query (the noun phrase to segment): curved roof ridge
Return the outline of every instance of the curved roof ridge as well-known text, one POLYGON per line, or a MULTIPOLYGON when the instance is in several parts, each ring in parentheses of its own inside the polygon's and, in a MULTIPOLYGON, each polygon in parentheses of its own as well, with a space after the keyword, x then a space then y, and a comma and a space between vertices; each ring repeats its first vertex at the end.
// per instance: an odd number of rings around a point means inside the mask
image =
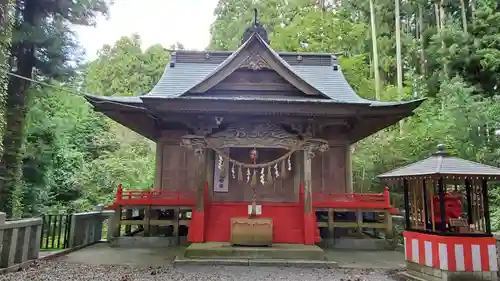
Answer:
MULTIPOLYGON (((262 38, 259 34, 254 32, 238 49, 227 58, 219 65, 208 75, 200 81, 190 88, 183 93, 179 94, 178 97, 182 96, 188 92, 202 85, 217 74, 231 63, 240 55, 242 51, 246 49, 249 44, 255 40, 269 52, 273 59, 274 59, 287 70, 296 81, 291 81, 285 77, 284 78, 293 85, 300 89, 302 87, 297 84, 303 83, 307 89, 308 87, 322 96, 329 99, 336 99, 324 93, 306 80, 293 70, 293 68, 270 47, 262 38)), ((228 76, 232 73, 232 71, 218 78, 218 80, 222 80, 228 76)), ((279 69, 273 69, 278 72, 279 72, 279 69)))
POLYGON ((500 168, 452 156, 433 155, 425 159, 400 167, 377 176, 379 178, 401 178, 415 176, 448 175, 467 176, 500 176, 500 168))

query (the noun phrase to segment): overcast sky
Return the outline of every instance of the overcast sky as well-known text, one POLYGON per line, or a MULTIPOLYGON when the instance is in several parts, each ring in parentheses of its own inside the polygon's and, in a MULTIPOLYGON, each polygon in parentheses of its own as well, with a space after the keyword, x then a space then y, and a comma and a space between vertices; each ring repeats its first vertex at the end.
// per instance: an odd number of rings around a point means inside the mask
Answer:
POLYGON ((141 36, 144 48, 154 44, 159 43, 166 47, 177 42, 182 43, 187 49, 203 49, 208 45, 210 25, 214 19, 213 12, 218 0, 115 0, 115 4, 111 5, 109 19, 99 18, 96 27, 76 27, 77 37, 86 50, 88 60, 95 58, 97 50, 101 48, 103 44, 112 44, 121 37, 137 33, 141 36))

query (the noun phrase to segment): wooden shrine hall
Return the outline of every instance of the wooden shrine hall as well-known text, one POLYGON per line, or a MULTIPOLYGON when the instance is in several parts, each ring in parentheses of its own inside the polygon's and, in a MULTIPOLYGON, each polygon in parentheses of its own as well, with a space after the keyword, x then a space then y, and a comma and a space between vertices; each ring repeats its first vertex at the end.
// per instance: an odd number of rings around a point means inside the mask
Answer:
MULTIPOLYGON (((224 242, 236 245, 271 245, 277 243, 305 244, 312 245, 320 240, 316 210, 351 210, 358 213, 378 210, 387 213, 384 226, 375 226, 393 232, 389 212, 394 211, 390 204, 388 190, 380 194, 354 194, 352 187, 350 145, 411 115, 423 101, 386 102, 372 101, 359 97, 346 81, 336 57, 329 54, 276 52, 271 48, 266 30, 257 20, 245 31, 240 48, 232 52, 220 51, 179 51, 173 53, 162 77, 149 93, 130 97, 86 95, 95 110, 157 143, 156 177, 152 189, 135 191, 132 187, 118 188, 116 201, 110 208, 116 209, 122 225, 138 224, 147 226, 149 233, 154 232, 150 227, 165 226, 171 222, 161 222, 155 209, 175 209, 169 220, 179 222, 179 212, 189 208, 192 215, 180 219, 187 228, 189 242, 224 242), (147 211, 123 219, 122 210, 143 206, 147 211)), ((325 225, 331 232, 336 225, 330 211, 325 225)), ((114 236, 120 236, 120 229, 116 226, 114 236)), ((362 222, 352 227, 362 228, 362 222)))

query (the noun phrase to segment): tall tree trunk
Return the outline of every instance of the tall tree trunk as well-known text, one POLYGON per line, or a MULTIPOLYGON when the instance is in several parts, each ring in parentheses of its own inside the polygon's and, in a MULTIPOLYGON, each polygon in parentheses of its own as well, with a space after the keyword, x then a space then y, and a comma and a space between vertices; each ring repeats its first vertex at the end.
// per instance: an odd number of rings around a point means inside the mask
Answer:
POLYGON ((445 23, 445 18, 444 3, 445 5, 444 0, 440 0, 439 8, 440 14, 440 22, 441 32, 444 27, 445 23))
MULTIPOLYGON (((395 11, 396 45, 396 54, 397 80, 398 96, 399 100, 403 99, 404 92, 403 85, 402 60, 401 47, 401 35, 400 12, 400 5, 399 0, 395 0, 395 11)), ((402 119, 399 123, 400 127, 400 134, 403 130, 403 124, 402 119)))
POLYGON ((440 23, 441 23, 440 17, 440 13, 439 4, 436 2, 434 2, 435 13, 436 23, 437 32, 440 33, 441 31, 441 27, 440 23))
POLYGON ((4 27, 5 28, 7 27, 8 19, 8 15, 10 0, 0 0, 0 26, 1 28, 2 32, 4 27))
MULTIPOLYGON (((441 26, 440 31, 442 34, 445 24, 445 12, 444 8, 445 2, 444 0, 440 0, 439 10, 440 12, 440 26, 441 26)), ((447 62, 445 62, 443 66, 445 75, 449 75, 450 71, 449 70, 449 66, 447 62)), ((446 49, 444 38, 442 38, 442 42, 441 40, 443 50, 444 49, 446 49)), ((441 34, 440 34, 441 36, 443 35, 441 34)))
POLYGON ((5 23, 8 22, 8 15, 9 5, 11 1, 9 0, 0 0, 0 24, 2 24, 2 27, 5 27, 5 23))
MULTIPOLYGON (((8 87, 5 112, 5 131, 3 141, 3 152, 0 164, 0 210, 6 213, 8 217, 12 216, 15 200, 14 196, 16 189, 20 188, 22 177, 22 168, 23 146, 25 135, 25 122, 27 110, 26 105, 26 93, 30 85, 28 81, 11 76, 8 82, 8 87)), ((16 74, 26 77, 31 77, 35 61, 35 48, 33 43, 28 41, 16 43, 12 46, 11 57, 16 58, 14 69, 17 69, 16 74)), ((24 3, 24 8, 21 13, 25 24, 34 26, 36 24, 37 8, 36 0, 29 0, 24 3)), ((17 3, 16 9, 21 9, 21 3, 17 3)), ((15 28, 19 28, 21 24, 17 23, 15 28)))
MULTIPOLYGON (((9 69, 6 65, 8 62, 7 58, 10 53, 11 32, 11 28, 9 16, 9 12, 12 7, 11 6, 12 0, 0 0, 0 69, 9 69)), ((6 82, 0 81, 0 93, 2 93, 5 88, 6 82)), ((0 74, 0 80, 6 80, 4 74, 0 74)))
MULTIPOLYGON (((0 0, 0 70, 8 70, 8 59, 10 52, 11 32, 9 16, 8 16, 10 8, 11 0, 0 0)), ((3 96, 5 93, 7 86, 7 77, 4 73, 0 73, 0 112, 3 112, 4 104, 3 96)), ((3 121, 5 120, 0 120, 1 127, 3 127, 3 121)))
POLYGON ((425 31, 424 25, 423 6, 421 3, 418 10, 419 14, 418 24, 419 30, 418 35, 420 43, 420 73, 421 75, 425 75, 426 71, 425 53, 424 34, 424 29, 425 31))
POLYGON ((474 0, 470 0, 471 14, 471 19, 474 20, 475 18, 476 5, 476 1, 474 0))
POLYGON ((379 66, 378 57, 377 40, 375 16, 375 12, 373 0, 369 0, 370 8, 370 9, 371 31, 373 55, 373 64, 375 83, 375 94, 376 100, 380 100, 380 79, 379 66))
POLYGON ((464 0, 460 0, 461 13, 463 29, 464 32, 467 33, 467 18, 466 14, 467 12, 464 0))

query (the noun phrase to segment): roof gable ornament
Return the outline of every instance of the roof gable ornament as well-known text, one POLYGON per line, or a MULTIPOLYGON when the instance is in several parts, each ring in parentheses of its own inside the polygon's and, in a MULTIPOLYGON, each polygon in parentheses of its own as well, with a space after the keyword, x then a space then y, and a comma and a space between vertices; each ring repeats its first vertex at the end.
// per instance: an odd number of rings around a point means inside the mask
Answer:
POLYGON ((443 144, 438 144, 437 147, 437 151, 432 155, 437 156, 444 156, 442 157, 450 156, 450 155, 446 150, 446 146, 443 144))
POLYGON ((259 22, 258 17, 257 9, 254 9, 254 19, 253 24, 246 29, 243 35, 242 41, 241 44, 243 44, 250 39, 253 34, 256 33, 269 45, 270 43, 267 32, 263 25, 259 22))
POLYGON ((247 57, 243 63, 238 67, 241 69, 248 69, 256 71, 258 70, 267 69, 271 69, 272 71, 272 67, 266 62, 264 58, 257 53, 247 57))

